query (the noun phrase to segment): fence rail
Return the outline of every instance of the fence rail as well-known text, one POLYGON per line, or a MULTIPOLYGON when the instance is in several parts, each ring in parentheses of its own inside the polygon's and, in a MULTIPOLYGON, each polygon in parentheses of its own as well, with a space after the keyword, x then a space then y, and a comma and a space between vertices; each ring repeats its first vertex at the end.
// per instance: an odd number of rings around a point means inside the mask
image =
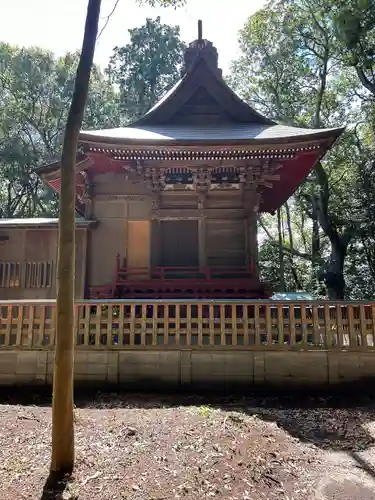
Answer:
MULTIPOLYGON (((77 347, 120 349, 143 348, 188 348, 203 349, 207 346, 211 348, 244 349, 284 349, 309 350, 320 349, 375 350, 375 303, 351 302, 325 302, 233 301, 121 301, 111 301, 76 301, 76 333, 75 342, 77 347)), ((56 303, 52 301, 0 301, 0 348, 15 347, 40 348, 54 347, 56 331, 56 303)))

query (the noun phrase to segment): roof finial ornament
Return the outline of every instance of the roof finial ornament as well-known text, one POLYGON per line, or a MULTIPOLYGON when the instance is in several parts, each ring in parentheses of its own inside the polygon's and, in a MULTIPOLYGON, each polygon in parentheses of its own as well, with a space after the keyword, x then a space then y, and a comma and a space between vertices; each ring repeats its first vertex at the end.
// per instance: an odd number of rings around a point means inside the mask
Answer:
POLYGON ((184 54, 184 63, 181 69, 181 76, 185 75, 189 69, 198 58, 204 59, 214 72, 216 72, 221 78, 221 71, 218 67, 218 57, 217 50, 209 40, 203 38, 202 20, 198 20, 198 38, 189 44, 184 54))
POLYGON ((202 20, 198 20, 198 41, 201 42, 203 38, 202 33, 202 20))

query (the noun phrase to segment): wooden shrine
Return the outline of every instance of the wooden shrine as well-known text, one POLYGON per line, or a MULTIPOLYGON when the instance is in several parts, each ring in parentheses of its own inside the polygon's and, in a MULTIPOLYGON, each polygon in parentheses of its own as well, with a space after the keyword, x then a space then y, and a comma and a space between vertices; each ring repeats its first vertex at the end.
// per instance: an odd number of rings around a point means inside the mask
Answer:
MULTIPOLYGON (((303 129, 278 124, 261 115, 240 99, 226 84, 219 69, 217 52, 211 43, 200 36, 187 47, 180 80, 147 114, 127 127, 81 132, 76 179, 77 237, 76 298, 268 298, 271 293, 269 286, 261 281, 258 268, 257 243, 257 219, 261 212, 274 213, 293 193, 339 136, 343 129, 303 129)), ((55 298, 57 246, 57 221, 50 219, 26 219, 19 221, 0 221, 0 298, 55 298)), ((58 162, 39 169, 38 173, 51 188, 59 192, 60 166, 58 162)))

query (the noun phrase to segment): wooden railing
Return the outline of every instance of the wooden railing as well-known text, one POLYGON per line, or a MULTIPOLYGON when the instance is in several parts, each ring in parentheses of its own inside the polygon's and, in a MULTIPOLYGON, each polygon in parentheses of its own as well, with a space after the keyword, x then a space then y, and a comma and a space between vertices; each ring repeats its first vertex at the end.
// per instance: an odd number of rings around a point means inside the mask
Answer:
POLYGON ((115 273, 115 282, 119 283, 124 282, 140 277, 148 276, 152 280, 185 279, 204 280, 209 281, 213 279, 247 279, 254 275, 254 264, 252 258, 249 265, 231 266, 161 266, 141 267, 135 268, 127 266, 125 258, 122 263, 119 253, 116 258, 115 273))
POLYGON ((54 267, 52 261, 4 261, 0 263, 0 288, 47 288, 52 287, 54 267))
POLYGON ((213 279, 248 279, 252 274, 252 270, 246 266, 217 266, 201 268, 198 266, 187 266, 183 267, 154 267, 148 268, 144 267, 136 268, 123 268, 118 270, 116 282, 125 282, 141 276, 149 276, 149 279, 156 280, 182 279, 203 280, 209 281, 213 279))
MULTIPOLYGON (((76 302, 76 347, 117 349, 146 348, 188 348, 270 349, 314 350, 318 349, 375 350, 375 302, 283 302, 266 300, 262 301, 160 301, 102 302, 86 301, 76 302)), ((0 303, 0 348, 19 347, 37 348, 54 345, 56 312, 55 301, 40 301, 30 302, 21 300, 16 302, 4 301, 0 303)))

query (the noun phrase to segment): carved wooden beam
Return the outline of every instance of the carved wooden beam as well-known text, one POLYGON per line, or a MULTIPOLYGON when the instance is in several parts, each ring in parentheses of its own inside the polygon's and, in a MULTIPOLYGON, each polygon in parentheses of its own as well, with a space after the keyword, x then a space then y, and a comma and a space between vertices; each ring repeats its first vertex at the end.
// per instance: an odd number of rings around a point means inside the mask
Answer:
POLYGON ((207 194, 211 187, 212 174, 212 170, 208 167, 202 167, 194 170, 193 175, 193 186, 197 193, 198 197, 198 210, 200 215, 202 216, 204 215, 205 203, 207 194))
POLYGON ((239 172, 239 178, 242 191, 245 211, 248 215, 252 211, 258 213, 261 201, 261 188, 273 188, 275 182, 280 180, 280 175, 276 173, 283 165, 279 163, 275 163, 270 160, 268 160, 260 166, 253 168, 245 167, 240 167, 239 172))
POLYGON ((94 184, 93 184, 90 172, 87 170, 83 170, 85 171, 81 171, 81 175, 82 175, 84 179, 82 196, 83 200, 92 200, 92 199, 94 195, 94 184))
POLYGON ((151 214, 152 219, 159 219, 160 217, 161 203, 161 191, 159 190, 154 190, 153 189, 151 198, 152 200, 152 216, 151 214))
MULTIPOLYGON (((145 166, 144 162, 138 160, 134 166, 137 173, 144 181, 154 195, 155 201, 155 207, 160 201, 160 192, 171 188, 171 179, 168 180, 168 176, 181 174, 182 175, 191 174, 189 181, 192 179, 192 184, 185 182, 184 186, 189 186, 197 192, 198 196, 198 205, 200 209, 204 208, 205 197, 212 188, 231 189, 240 187, 245 192, 251 191, 251 197, 255 199, 260 197, 256 193, 260 187, 272 188, 280 178, 276 171, 282 166, 269 160, 261 165, 246 165, 239 167, 221 167, 206 165, 195 168, 182 166, 177 168, 171 168, 156 166, 145 166), (228 178, 224 185, 221 181, 226 179, 225 175, 228 178), (219 173, 219 179, 215 178, 219 173), (223 174, 222 180, 221 173, 223 174)), ((249 192, 244 197, 249 198, 249 192)))
POLYGON ((78 202, 82 204, 82 210, 84 206, 84 214, 86 218, 91 218, 92 212, 92 200, 94 196, 94 187, 91 176, 88 169, 79 171, 77 174, 77 184, 76 195, 78 202))

